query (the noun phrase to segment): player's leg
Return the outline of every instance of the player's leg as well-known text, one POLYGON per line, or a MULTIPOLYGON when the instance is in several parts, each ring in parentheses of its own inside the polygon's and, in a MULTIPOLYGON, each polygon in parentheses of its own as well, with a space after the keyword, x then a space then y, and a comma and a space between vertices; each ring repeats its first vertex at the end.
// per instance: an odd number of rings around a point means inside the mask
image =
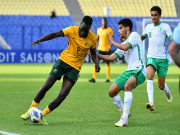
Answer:
MULTIPOLYGON (((94 64, 93 73, 93 77, 88 81, 91 82, 95 83, 96 81, 96 71, 95 66, 94 64)), ((98 56, 98 64, 100 60, 98 56)))
POLYGON ((156 71, 153 65, 149 65, 146 67, 147 73, 147 91, 148 95, 149 103, 146 104, 146 108, 152 110, 150 111, 154 111, 154 101, 153 97, 154 89, 153 82, 155 71, 156 71))
POLYGON ((128 116, 129 114, 132 101, 132 90, 136 85, 137 81, 135 77, 133 76, 131 76, 127 81, 125 84, 124 89, 124 103, 123 114, 120 120, 116 123, 115 122, 115 126, 121 126, 119 127, 126 126, 128 125, 128 116))
MULTIPOLYGON (((41 100, 42 100, 46 93, 53 85, 57 80, 57 78, 55 76, 51 75, 50 74, 47 78, 46 82, 44 84, 38 91, 33 101, 32 102, 32 103, 29 109, 38 105, 41 100)), ((28 110, 26 113, 21 115, 21 119, 26 120, 28 119, 28 110)))
POLYGON ((121 113, 123 113, 123 103, 122 103, 120 95, 118 94, 121 90, 119 86, 114 82, 111 86, 108 93, 109 93, 109 95, 114 104, 121 113))
POLYGON ((165 79, 167 74, 168 68, 168 61, 169 63, 168 59, 157 59, 158 67, 157 73, 158 75, 158 85, 161 91, 162 89, 165 93, 167 97, 168 102, 172 102, 172 96, 170 91, 166 83, 165 84, 165 79))
POLYGON ((110 62, 106 61, 106 65, 107 73, 107 78, 106 83, 109 83, 110 81, 110 62))

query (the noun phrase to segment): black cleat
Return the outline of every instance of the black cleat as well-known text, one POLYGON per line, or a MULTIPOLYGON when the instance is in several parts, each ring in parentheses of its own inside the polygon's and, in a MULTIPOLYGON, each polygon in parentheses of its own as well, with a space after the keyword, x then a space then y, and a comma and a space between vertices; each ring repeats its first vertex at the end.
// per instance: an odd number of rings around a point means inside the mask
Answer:
POLYGON ((110 80, 107 79, 105 82, 106 83, 110 83, 110 80))
POLYGON ((93 78, 88 81, 91 82, 95 83, 96 82, 95 79, 94 80, 93 78))

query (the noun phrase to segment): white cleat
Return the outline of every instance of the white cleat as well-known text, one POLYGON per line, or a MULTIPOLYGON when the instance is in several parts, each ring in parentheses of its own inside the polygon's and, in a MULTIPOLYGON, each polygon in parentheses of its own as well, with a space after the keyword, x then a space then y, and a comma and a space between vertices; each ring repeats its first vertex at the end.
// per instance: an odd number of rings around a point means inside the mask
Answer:
POLYGON ((116 127, 121 127, 128 126, 128 120, 126 120, 122 118, 118 121, 118 122, 114 124, 116 127))
POLYGON ((166 93, 166 94, 168 102, 172 102, 173 98, 171 93, 170 90, 166 93))

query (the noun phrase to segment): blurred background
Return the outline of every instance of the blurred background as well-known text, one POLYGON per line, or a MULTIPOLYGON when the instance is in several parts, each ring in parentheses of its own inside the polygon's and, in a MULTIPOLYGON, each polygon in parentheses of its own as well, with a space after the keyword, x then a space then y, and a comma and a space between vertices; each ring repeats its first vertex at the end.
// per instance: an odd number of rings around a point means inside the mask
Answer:
MULTIPOLYGON (((96 34, 98 27, 101 27, 101 21, 102 17, 107 17, 108 26, 111 27, 114 33, 115 42, 119 42, 118 37, 119 37, 118 30, 118 21, 123 18, 127 17, 131 19, 133 23, 133 31, 137 31, 141 35, 143 30, 148 23, 151 23, 150 12, 151 7, 156 5, 161 7, 162 11, 162 22, 168 23, 173 31, 175 27, 179 22, 178 18, 180 17, 180 4, 179 0, 0 0, 0 63, 47 63, 56 61, 60 53, 63 49, 67 48, 68 42, 66 37, 57 38, 46 42, 40 43, 42 44, 32 49, 32 42, 47 34, 60 30, 72 25, 79 25, 84 15, 89 15, 93 17, 92 31, 96 34)), ((144 47, 147 54, 148 41, 147 43, 147 39, 144 43, 144 47)), ((116 46, 112 46, 111 51, 112 52, 116 51, 116 46)), ((167 51, 169 61, 173 64, 173 62, 167 51)), ((86 56, 85 62, 89 62, 89 56, 86 56)), ((170 44, 170 41, 167 41, 167 44, 170 44)))

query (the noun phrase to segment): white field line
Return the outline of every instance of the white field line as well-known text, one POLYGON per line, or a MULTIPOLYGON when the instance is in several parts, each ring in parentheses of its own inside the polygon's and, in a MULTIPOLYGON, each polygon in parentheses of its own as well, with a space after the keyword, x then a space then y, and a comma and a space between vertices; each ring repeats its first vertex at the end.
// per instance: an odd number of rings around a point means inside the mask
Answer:
POLYGON ((0 134, 7 135, 19 135, 21 134, 9 133, 11 132, 0 131, 0 134))

